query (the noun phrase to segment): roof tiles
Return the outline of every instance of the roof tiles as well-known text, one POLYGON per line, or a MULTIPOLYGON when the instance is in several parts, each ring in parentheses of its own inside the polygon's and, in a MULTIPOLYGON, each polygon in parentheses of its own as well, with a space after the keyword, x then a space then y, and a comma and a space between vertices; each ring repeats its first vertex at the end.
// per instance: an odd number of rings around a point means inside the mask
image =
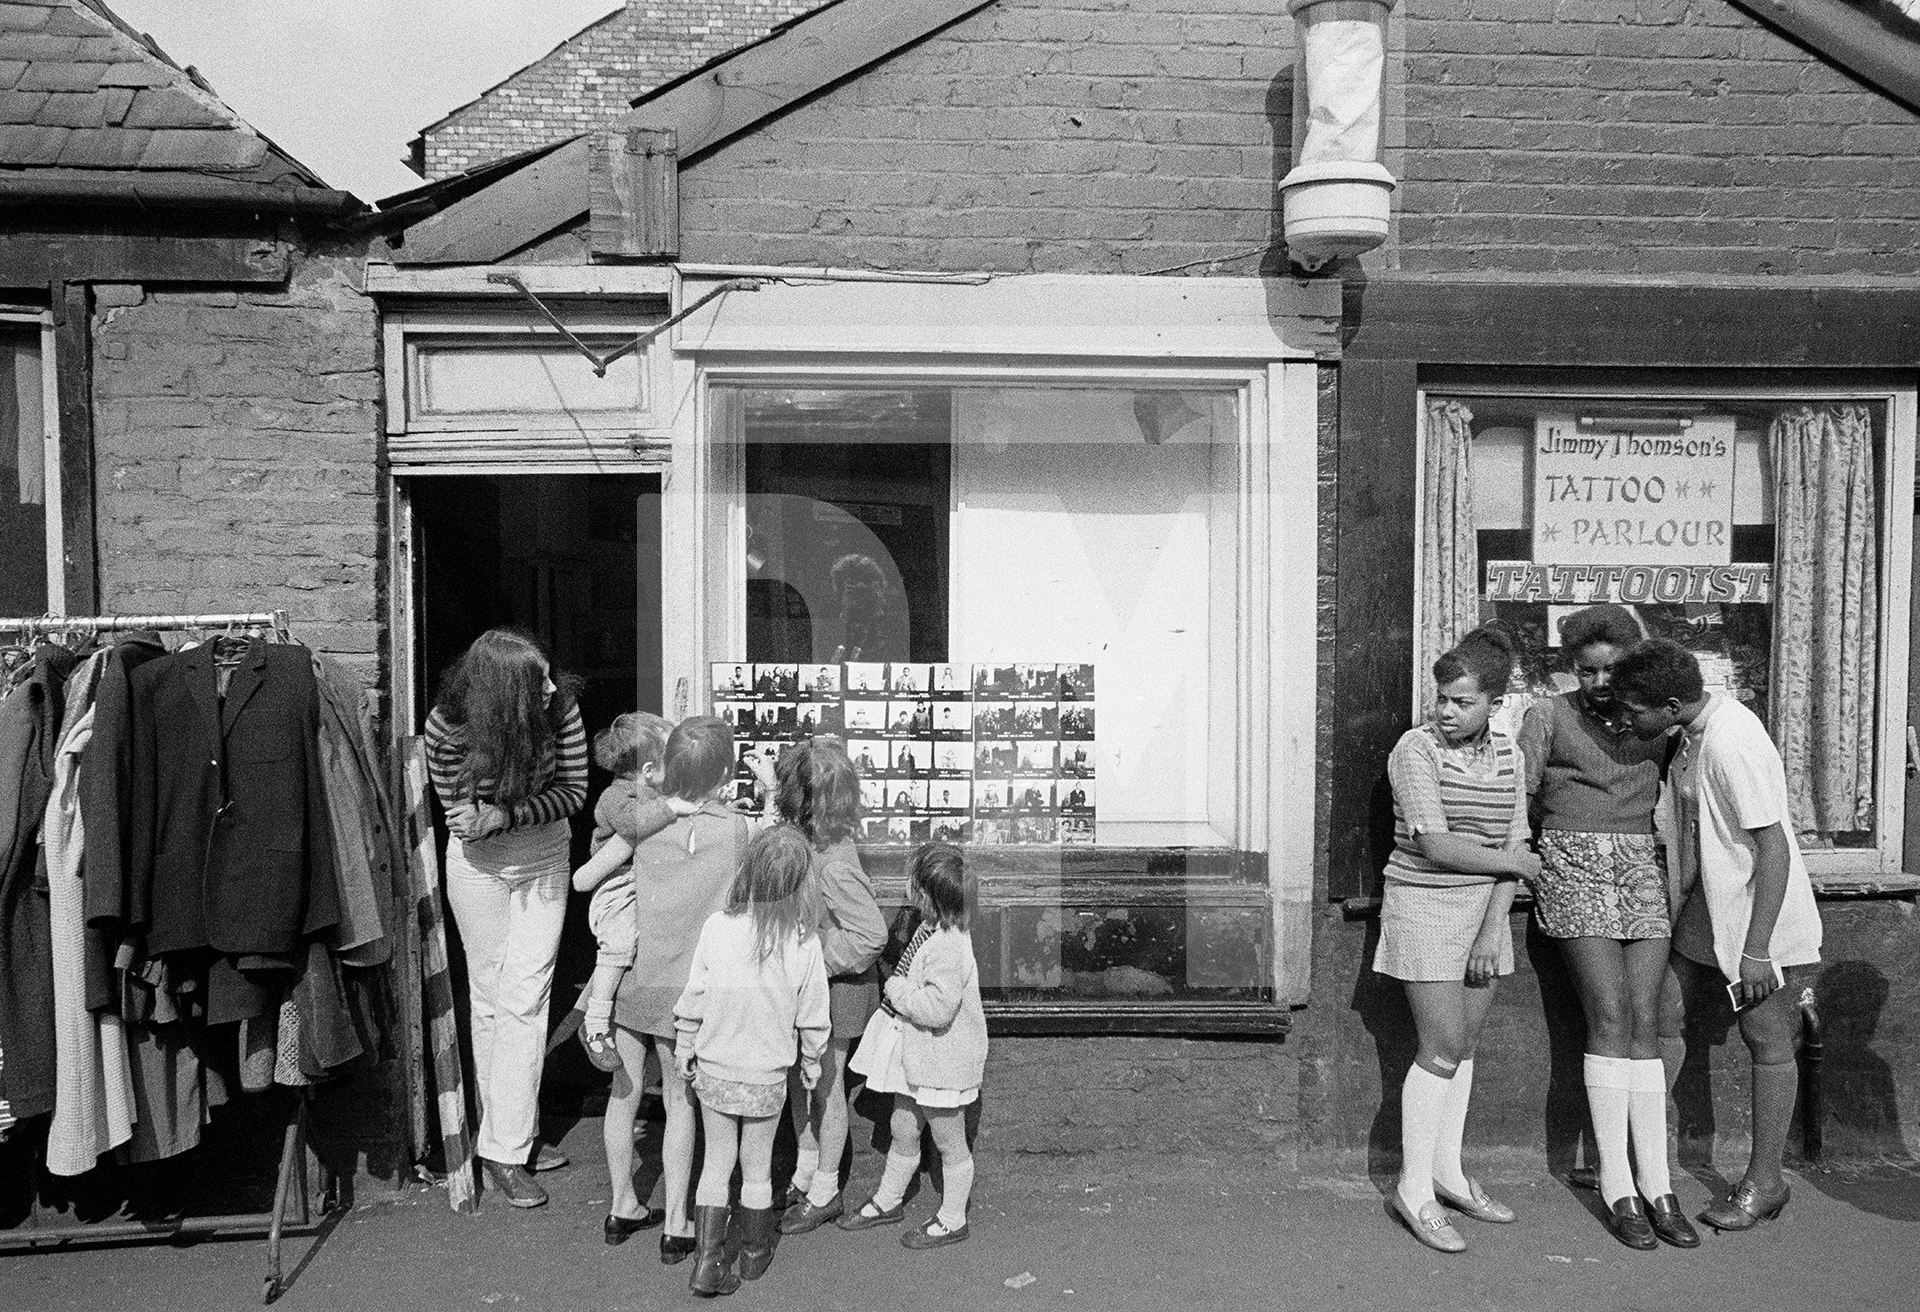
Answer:
POLYGON ((99 0, 0 0, 0 170, 43 168, 197 172, 221 175, 248 182, 313 187, 325 185, 269 142, 217 98, 190 72, 174 64, 151 41, 130 29, 99 0))

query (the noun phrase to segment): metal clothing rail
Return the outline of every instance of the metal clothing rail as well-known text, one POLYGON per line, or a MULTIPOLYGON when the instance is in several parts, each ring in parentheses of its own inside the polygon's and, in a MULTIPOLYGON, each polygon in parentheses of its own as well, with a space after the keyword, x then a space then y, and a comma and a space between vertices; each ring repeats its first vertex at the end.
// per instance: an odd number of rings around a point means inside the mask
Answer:
POLYGON ((99 633, 142 630, 167 630, 256 627, 270 627, 283 634, 289 628, 289 612, 282 609, 262 612, 206 614, 78 616, 46 615, 35 617, 0 618, 0 632, 25 633, 87 632, 99 633))

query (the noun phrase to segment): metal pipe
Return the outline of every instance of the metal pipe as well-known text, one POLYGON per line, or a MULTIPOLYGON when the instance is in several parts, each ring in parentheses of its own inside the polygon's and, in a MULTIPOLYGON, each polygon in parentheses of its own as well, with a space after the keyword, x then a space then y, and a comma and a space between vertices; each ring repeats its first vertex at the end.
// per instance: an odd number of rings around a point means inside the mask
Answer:
POLYGON ((487 274, 487 282, 512 286, 522 294, 576 350, 589 360, 597 377, 604 377, 608 367, 625 356, 643 349, 647 344, 712 301, 733 291, 759 291, 762 284, 759 280, 742 278, 722 283, 666 319, 604 355, 596 351, 572 332, 544 302, 514 272, 498 271, 487 274))
MULTIPOLYGON (((45 1244, 135 1238, 163 1238, 168 1236, 246 1232, 256 1236, 267 1231, 274 1219, 267 1212, 173 1219, 164 1221, 87 1223, 44 1227, 30 1225, 0 1232, 0 1249, 35 1247, 45 1244)), ((319 1228, 323 1221, 310 1221, 306 1223, 292 1222, 282 1225, 282 1235, 311 1233, 319 1228)))
POLYGON ((1004 275, 986 274, 959 274, 928 271, 895 271, 824 266, 794 267, 771 265, 738 265, 681 263, 673 267, 684 278, 726 277, 771 280, 835 281, 977 286, 987 284, 1004 275))
POLYGON ((1803 1157, 1811 1164, 1819 1165, 1823 1155, 1824 1102, 1821 1075, 1824 1052, 1823 1029, 1813 989, 1803 989, 1800 1004, 1802 1028, 1799 1062, 1799 1075, 1803 1157))
POLYGON ((284 633, 289 625, 289 613, 285 609, 266 612, 187 615, 44 616, 34 617, 0 618, 0 632, 29 633, 88 632, 98 633, 143 630, 167 630, 242 627, 269 627, 284 633))

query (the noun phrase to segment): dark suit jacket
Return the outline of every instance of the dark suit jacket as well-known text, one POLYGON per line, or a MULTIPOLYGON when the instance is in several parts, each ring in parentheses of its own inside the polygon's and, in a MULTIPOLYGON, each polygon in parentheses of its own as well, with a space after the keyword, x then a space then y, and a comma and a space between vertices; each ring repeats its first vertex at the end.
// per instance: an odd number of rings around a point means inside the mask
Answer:
POLYGON ((207 947, 222 953, 285 955, 302 939, 337 922, 337 884, 317 743, 319 702, 309 649, 298 645, 269 645, 256 638, 233 673, 225 698, 219 698, 212 643, 140 666, 130 675, 134 725, 131 781, 129 924, 145 930, 150 954, 207 947))

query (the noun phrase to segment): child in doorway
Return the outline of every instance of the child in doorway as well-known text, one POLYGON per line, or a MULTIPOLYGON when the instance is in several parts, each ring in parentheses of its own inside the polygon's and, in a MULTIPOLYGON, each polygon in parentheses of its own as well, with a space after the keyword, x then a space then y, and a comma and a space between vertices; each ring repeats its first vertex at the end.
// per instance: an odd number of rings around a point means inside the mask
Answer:
POLYGON ((900 1236, 908 1249, 928 1249, 961 1242, 969 1236, 968 1209, 974 1170, 964 1123, 964 1108, 978 1099, 988 1042, 968 921, 974 890, 959 848, 934 842, 916 849, 909 866, 909 897, 921 920, 884 991, 883 1009, 870 1021, 850 1068, 867 1077, 868 1090, 895 1093, 890 1145, 882 1180, 869 1201, 837 1222, 842 1229, 860 1230, 903 1220, 905 1192, 919 1166, 922 1127, 930 1127, 942 1164, 942 1202, 934 1218, 900 1236))
POLYGON ((689 1282, 695 1293, 708 1296, 733 1293, 742 1281, 760 1278, 772 1260, 778 1221, 771 1184, 773 1142, 786 1095, 789 1072, 797 1065, 802 1085, 810 1089, 818 1081, 830 1031, 829 995, 811 879, 812 851, 798 831, 783 827, 763 831, 750 843, 723 910, 707 918, 693 953, 686 985, 674 1008, 676 1030, 675 1063, 681 1079, 690 1081, 701 1105, 706 1147, 696 1198, 696 1265, 689 1282), (730 1181, 737 1160, 742 1174, 743 1243, 736 1274, 725 1257, 730 1181))
MULTIPOLYGON (((596 803, 592 858, 573 875, 573 888, 592 893, 588 920, 597 941, 596 967, 588 985, 581 1039, 594 1066, 615 1076, 616 1089, 602 1127, 610 1166, 630 1158, 637 1098, 622 1096, 627 1083, 637 1092, 643 1072, 625 1069, 612 1033, 613 1001, 622 976, 634 963, 636 947, 635 895, 631 864, 634 848, 647 837, 669 827, 677 816, 691 813, 699 804, 659 795, 662 761, 671 723, 644 711, 620 714, 594 741, 595 762, 616 776, 596 803)), ((607 1244, 619 1245, 636 1232, 659 1223, 663 1214, 640 1203, 634 1193, 631 1171, 615 1170, 605 1236, 607 1244)))

